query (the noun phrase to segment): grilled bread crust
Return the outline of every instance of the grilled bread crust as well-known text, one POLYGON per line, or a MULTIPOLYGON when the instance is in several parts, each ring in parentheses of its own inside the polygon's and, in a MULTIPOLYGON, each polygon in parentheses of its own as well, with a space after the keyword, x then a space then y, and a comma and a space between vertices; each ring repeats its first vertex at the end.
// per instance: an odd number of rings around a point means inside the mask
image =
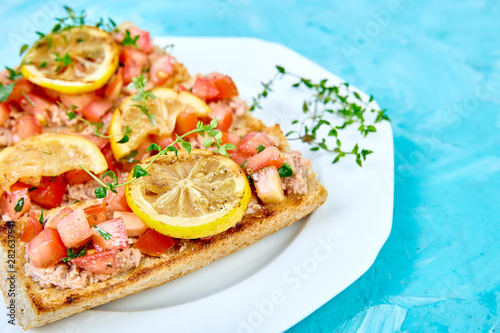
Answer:
MULTIPOLYGON (((236 226, 207 240, 192 240, 185 242, 186 247, 180 252, 178 245, 172 248, 162 257, 144 257, 138 267, 116 275, 110 279, 92 284, 82 289, 73 290, 69 289, 62 290, 54 287, 43 288, 29 276, 25 276, 25 245, 19 239, 27 219, 22 219, 14 223, 15 236, 16 306, 16 319, 25 330, 46 324, 135 293, 160 285, 196 270, 216 260, 252 244, 308 215, 324 203, 327 197, 327 190, 316 178, 312 171, 308 177, 308 192, 301 196, 287 196, 284 202, 277 204, 266 204, 259 212, 244 217, 236 226)), ((279 142, 278 147, 285 152, 290 150, 287 141, 278 125, 267 127, 259 120, 245 114, 234 123, 233 128, 238 134, 245 134, 251 131, 263 131, 276 137, 279 142)), ((7 277, 12 269, 8 267, 9 251, 8 223, 0 228, 0 259, 2 264, 0 285, 6 302, 9 287, 7 277)), ((89 206, 95 202, 91 201, 76 205, 80 206, 89 206)))

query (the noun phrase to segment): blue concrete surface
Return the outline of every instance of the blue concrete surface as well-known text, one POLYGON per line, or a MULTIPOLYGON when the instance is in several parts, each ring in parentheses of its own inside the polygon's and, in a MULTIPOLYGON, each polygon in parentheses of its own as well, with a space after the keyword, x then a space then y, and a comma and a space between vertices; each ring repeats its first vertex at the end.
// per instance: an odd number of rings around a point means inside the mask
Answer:
MULTIPOLYGON (((201 36, 251 36, 281 43, 297 51, 376 97, 381 106, 388 109, 393 124, 395 147, 395 200, 393 230, 374 265, 353 285, 292 328, 288 332, 494 332, 499 330, 500 266, 500 225, 500 2, 492 0, 458 1, 361 0, 357 1, 260 1, 240 0, 143 2, 127 0, 118 2, 85 0, 72 7, 86 8, 91 16, 112 16, 116 21, 131 20, 156 35, 201 36)), ((18 42, 11 34, 24 35, 42 7, 41 1, 19 1, 14 4, 4 4, 0 7, 1 49, 2 64, 14 65, 20 60, 12 54, 18 50, 18 42)), ((40 16, 35 30, 45 31, 52 25, 40 16)), ((61 15, 59 8, 52 14, 61 15)))

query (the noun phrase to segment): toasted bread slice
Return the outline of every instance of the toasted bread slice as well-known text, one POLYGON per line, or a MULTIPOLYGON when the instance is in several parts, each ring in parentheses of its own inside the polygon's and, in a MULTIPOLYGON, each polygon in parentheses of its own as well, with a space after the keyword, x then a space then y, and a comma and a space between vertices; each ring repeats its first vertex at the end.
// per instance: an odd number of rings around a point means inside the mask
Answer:
MULTIPOLYGON (((92 284, 82 289, 67 289, 63 290, 53 287, 43 288, 29 276, 25 276, 25 248, 19 240, 26 220, 21 220, 14 223, 10 222, 3 226, 0 235, 0 257, 2 264, 1 288, 5 299, 9 303, 7 295, 9 288, 7 278, 13 268, 8 268, 9 250, 9 239, 8 224, 12 226, 11 230, 15 230, 15 243, 16 298, 16 318, 21 326, 26 329, 40 326, 149 288, 160 285, 196 270, 216 260, 254 243, 275 232, 299 220, 312 212, 325 202, 327 195, 325 187, 316 178, 312 172, 307 176, 308 190, 304 196, 287 196, 285 201, 279 204, 268 204, 254 214, 247 215, 234 227, 207 240, 188 240, 185 247, 181 252, 178 247, 171 248, 164 257, 144 257, 137 268, 118 274, 107 280, 92 284)), ((259 130, 269 133, 278 139, 279 148, 286 152, 289 148, 287 141, 278 125, 271 127, 265 127, 262 122, 246 114, 234 124, 235 131, 241 134, 259 130)), ((76 205, 90 205, 95 202, 84 202, 76 205)))

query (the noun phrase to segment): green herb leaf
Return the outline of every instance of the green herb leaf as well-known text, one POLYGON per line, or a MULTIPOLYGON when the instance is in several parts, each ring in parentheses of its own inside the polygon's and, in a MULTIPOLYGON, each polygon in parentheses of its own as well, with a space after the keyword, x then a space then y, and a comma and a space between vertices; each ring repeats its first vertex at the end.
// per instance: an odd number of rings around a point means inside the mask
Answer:
POLYGON ((285 70, 282 66, 278 66, 278 64, 276 67, 278 71, 282 74, 285 74, 285 70))
POLYGON ((21 73, 10 68, 6 66, 5 68, 8 70, 9 74, 8 79, 13 81, 17 81, 16 80, 23 77, 21 73))
POLYGON ((133 170, 132 175, 134 178, 138 178, 149 175, 145 169, 141 166, 137 164, 137 165, 134 166, 133 170))
POLYGON ((278 169, 279 176, 283 178, 284 177, 290 177, 293 175, 293 171, 291 166, 289 164, 285 163, 278 169))
POLYGON ((213 141, 209 138, 205 138, 204 140, 203 138, 203 146, 207 149, 212 145, 213 141))
POLYGON ((25 201, 24 198, 25 197, 23 197, 19 199, 14 208, 14 211, 17 213, 21 212, 23 210, 25 201))
POLYGON ((1 102, 5 102, 10 95, 13 89, 16 84, 15 82, 7 85, 3 86, 1 82, 0 83, 0 100, 1 102))
POLYGON ((135 48, 139 48, 138 47, 136 43, 138 39, 140 36, 138 35, 134 37, 132 37, 129 30, 127 28, 125 35, 125 36, 122 42, 122 45, 127 46, 133 45, 135 48))
POLYGON ((264 146, 261 144, 256 148, 257 152, 258 153, 263 152, 261 151, 265 150, 265 146, 264 146))
POLYGON ((38 220, 40 224, 44 225, 43 219, 44 221, 44 213, 42 208, 41 213, 41 214, 38 220))
POLYGON ((27 50, 28 46, 27 44, 23 44, 21 47, 19 55, 21 55, 27 50))
POLYGON ((130 139, 128 135, 124 135, 119 141, 116 142, 122 144, 124 143, 127 143, 129 140, 130 139))
POLYGON ((96 225, 93 225, 93 226, 99 234, 101 236, 106 240, 109 240, 114 237, 109 233, 105 231, 96 225))
POLYGON ((107 195, 107 190, 104 186, 100 186, 95 189, 94 193, 97 199, 98 198, 105 198, 107 195))
POLYGON ((148 146, 147 151, 147 152, 152 151, 160 151, 162 150, 160 146, 159 145, 155 143, 152 143, 148 146))
POLYGON ((182 148, 186 150, 189 153, 191 153, 191 148, 192 150, 191 144, 185 141, 184 140, 181 144, 182 148))
POLYGON ((248 160, 245 160, 240 166, 240 168, 244 168, 248 162, 248 160))

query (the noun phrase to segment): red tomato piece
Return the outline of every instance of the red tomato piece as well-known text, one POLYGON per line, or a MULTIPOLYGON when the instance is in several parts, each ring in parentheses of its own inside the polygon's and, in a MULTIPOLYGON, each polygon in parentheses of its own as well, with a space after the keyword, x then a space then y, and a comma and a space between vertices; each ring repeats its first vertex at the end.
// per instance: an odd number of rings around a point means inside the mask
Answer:
POLYGON ((20 98, 19 105, 24 111, 33 115, 37 115, 46 118, 53 112, 53 108, 55 105, 44 98, 41 97, 34 94, 26 94, 27 98, 20 98))
POLYGON ((5 123, 9 118, 10 111, 10 107, 9 104, 3 103, 0 102, 0 126, 3 126, 5 123))
POLYGON ((239 149, 242 153, 248 156, 253 156, 258 153, 257 148, 261 145, 265 147, 269 147, 270 143, 269 139, 266 133, 258 132, 251 132, 244 137, 241 142, 239 149))
POLYGON ((119 67, 117 71, 113 77, 108 83, 104 91, 104 97, 111 101, 113 101, 117 100, 119 96, 123 86, 123 68, 119 67))
MULTIPOLYGON (((176 123, 174 131, 176 134, 180 136, 185 134, 195 129, 196 129, 197 124, 198 122, 198 118, 195 113, 187 112, 187 111, 179 114, 176 119, 176 123)), ((195 137, 199 134, 195 133, 191 133, 188 137, 195 137)))
POLYGON ((39 221, 34 211, 30 211, 30 216, 21 236, 20 240, 23 242, 27 243, 37 235, 43 230, 43 226, 39 221))
POLYGON ((216 87, 219 93, 214 99, 222 99, 234 97, 239 95, 237 88, 231 77, 218 73, 213 73, 208 76, 211 83, 216 87))
POLYGON ((148 54, 153 52, 153 46, 149 32, 142 30, 137 27, 133 25, 131 25, 126 27, 130 34, 131 38, 133 38, 137 36, 139 36, 139 37, 136 42, 137 48, 139 50, 148 54))
POLYGON ((212 111, 209 115, 209 118, 212 119, 216 118, 217 120, 217 129, 224 132, 227 132, 231 126, 233 122, 233 114, 231 110, 222 106, 216 104, 212 104, 212 111))
POLYGON ((86 183, 91 180, 93 179, 89 174, 82 169, 75 169, 77 170, 72 170, 65 173, 65 177, 70 185, 81 184, 86 183))
POLYGON ((116 255, 116 251, 112 250, 111 251, 107 251, 95 253, 76 258, 71 260, 72 263, 83 269, 100 274, 113 274, 116 270, 116 262, 117 260, 116 255))
POLYGON ((76 106, 78 111, 82 111, 85 107, 97 98, 94 93, 88 93, 73 95, 71 95, 60 93, 60 99, 62 104, 69 110, 71 105, 72 105, 76 106))
POLYGON ((25 78, 21 78, 14 82, 16 83, 11 93, 7 99, 6 102, 8 103, 13 101, 18 102, 23 98, 24 98, 23 91, 26 95, 27 94, 31 93, 33 90, 33 84, 25 78))
POLYGON ((175 136, 173 135, 167 136, 163 136, 151 135, 150 137, 152 142, 156 143, 157 144, 163 149, 175 141, 175 136))
POLYGON ((136 213, 130 212, 123 212, 115 211, 114 214, 114 218, 118 218, 121 217, 124 221, 127 233, 127 236, 130 237, 139 236, 145 232, 148 228, 135 214, 136 213))
POLYGON ((207 79, 203 77, 197 77, 194 83, 192 90, 192 94, 193 94, 203 100, 207 100, 214 99, 219 93, 216 87, 207 79))
POLYGON ((116 189, 117 193, 109 193, 106 199, 108 203, 108 205, 107 210, 111 212, 118 211, 131 211, 131 210, 126 200, 125 193, 125 187, 120 187, 116 189))
POLYGON ((152 65, 149 71, 150 75, 150 80, 157 86, 163 85, 172 74, 174 70, 174 66, 176 62, 175 58, 172 57, 166 54, 159 57, 152 65))
POLYGON ((237 164, 241 166, 244 162, 248 160, 248 157, 244 154, 238 149, 234 150, 227 151, 233 161, 237 164))
POLYGON ((30 200, 28 186, 21 183, 17 183, 11 186, 10 190, 3 193, 0 198, 0 209, 3 214, 7 214, 10 218, 15 219, 19 218, 22 215, 30 210, 32 205, 30 200), (19 207, 21 207, 21 198, 24 202, 20 211, 18 212, 14 211, 19 202, 19 207))
POLYGON ((92 225, 96 225, 106 221, 107 219, 107 204, 105 201, 104 203, 93 205, 88 207, 84 209, 84 211, 87 217, 88 223, 92 225))
POLYGON ((96 228, 93 228, 92 233, 93 233, 92 237, 94 242, 94 247, 100 251, 105 250, 122 249, 128 247, 128 239, 125 224, 122 218, 117 218, 99 224, 96 226, 111 235, 111 238, 107 240, 98 232, 96 228))
POLYGON ((66 190, 67 182, 64 176, 60 176, 56 177, 44 177, 39 184, 36 189, 30 192, 30 197, 32 201, 36 203, 45 208, 54 208, 60 205, 63 199, 64 194, 66 190))
POLYGON ((178 92, 184 91, 186 92, 190 92, 190 90, 186 88, 183 84, 179 84, 177 88, 178 92))
POLYGON ((42 133, 42 128, 39 123, 37 119, 33 116, 29 115, 22 115, 17 119, 16 123, 12 132, 12 140, 14 143, 30 137, 42 133))
POLYGON ((123 70, 123 79, 125 84, 132 82, 132 78, 136 77, 141 74, 143 69, 147 63, 147 55, 139 51, 132 46, 127 47, 122 47, 120 55, 120 62, 124 65, 123 70))
POLYGON ((27 253, 31 263, 36 267, 41 268, 48 268, 58 263, 59 261, 67 256, 67 249, 64 245, 57 231, 52 228, 45 228, 27 244, 27 253))
POLYGON ((251 178, 252 177, 256 191, 258 197, 265 203, 278 203, 284 201, 285 199, 284 193, 280 176, 276 167, 274 166, 270 166, 262 169, 252 174, 251 178))
POLYGON ((119 163, 116 160, 113 154, 110 144, 108 144, 103 147, 105 148, 101 148, 101 152, 102 152, 106 160, 108 165, 108 169, 116 173, 118 168, 119 163))
POLYGON ((226 144, 229 143, 233 144, 238 148, 241 143, 242 139, 239 135, 225 132, 222 132, 222 144, 226 144))
POLYGON ((248 157, 248 162, 245 166, 249 174, 251 174, 267 166, 274 166, 279 169, 284 163, 284 157, 280 150, 273 146, 269 146, 259 153, 249 158, 248 157))
POLYGON ((58 223, 68 215, 73 212, 73 209, 69 207, 66 207, 61 210, 53 217, 48 220, 45 225, 45 228, 50 228, 57 229, 57 227, 58 223))
POLYGON ((143 253, 152 256, 160 256, 173 246, 175 242, 172 237, 167 236, 159 233, 152 229, 148 229, 145 233, 141 235, 138 239, 133 245, 135 247, 143 253))
POLYGON ((58 222, 57 227, 58 234, 59 234, 64 245, 69 248, 76 248, 82 246, 90 241, 92 237, 92 230, 87 220, 87 216, 82 208, 75 210, 67 215, 58 222))
POLYGON ((84 117, 90 121, 96 122, 100 121, 102 116, 112 107, 112 102, 106 99, 102 98, 96 98, 91 102, 84 107, 81 111, 84 117))

